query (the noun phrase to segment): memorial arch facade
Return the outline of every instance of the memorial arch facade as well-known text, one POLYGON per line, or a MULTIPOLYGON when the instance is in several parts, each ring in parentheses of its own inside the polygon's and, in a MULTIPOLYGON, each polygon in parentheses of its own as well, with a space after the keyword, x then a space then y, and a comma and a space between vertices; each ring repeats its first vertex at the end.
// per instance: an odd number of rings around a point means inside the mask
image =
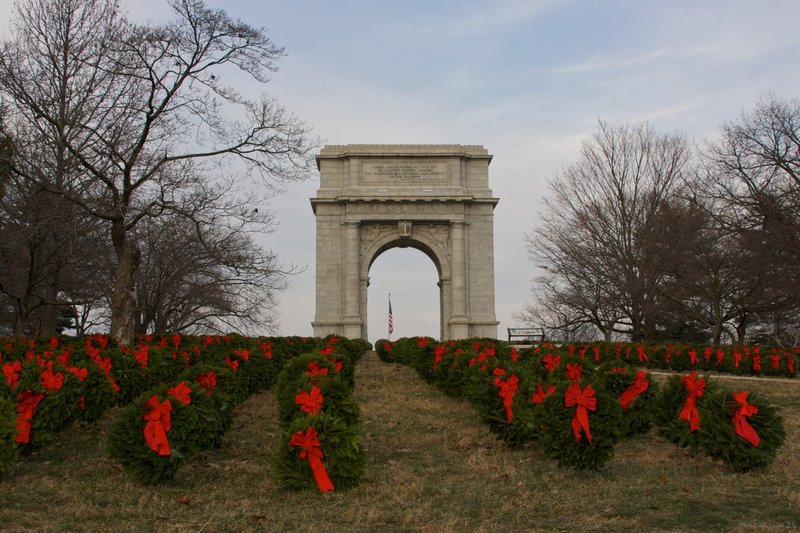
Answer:
POLYGON ((425 253, 435 265, 439 276, 440 308, 440 335, 442 340, 476 337, 496 337, 498 323, 495 317, 494 284, 493 211, 498 201, 489 189, 488 170, 492 157, 483 146, 447 145, 330 145, 323 148, 316 159, 320 174, 320 188, 311 202, 316 218, 316 314, 312 323, 316 337, 334 334, 352 338, 368 338, 367 303, 370 267, 381 253, 394 247, 413 247, 425 253))

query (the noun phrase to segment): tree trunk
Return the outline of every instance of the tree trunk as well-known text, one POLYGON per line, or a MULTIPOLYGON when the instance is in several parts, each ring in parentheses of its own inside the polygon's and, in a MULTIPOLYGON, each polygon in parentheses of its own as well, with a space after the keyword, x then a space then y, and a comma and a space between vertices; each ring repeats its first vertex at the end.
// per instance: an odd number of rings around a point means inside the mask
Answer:
POLYGON ((723 332, 723 325, 721 321, 717 320, 714 325, 712 331, 712 345, 720 345, 721 336, 723 332))
POLYGON ((50 337, 56 335, 58 310, 57 300, 58 292, 57 278, 45 290, 45 302, 42 307, 38 335, 40 337, 50 337))
POLYGON ((133 339, 134 327, 134 316, 136 308, 135 274, 139 264, 140 252, 136 245, 128 239, 122 222, 113 221, 112 226, 112 239, 114 243, 118 261, 111 304, 112 313, 110 331, 111 338, 121 345, 131 343, 133 339))

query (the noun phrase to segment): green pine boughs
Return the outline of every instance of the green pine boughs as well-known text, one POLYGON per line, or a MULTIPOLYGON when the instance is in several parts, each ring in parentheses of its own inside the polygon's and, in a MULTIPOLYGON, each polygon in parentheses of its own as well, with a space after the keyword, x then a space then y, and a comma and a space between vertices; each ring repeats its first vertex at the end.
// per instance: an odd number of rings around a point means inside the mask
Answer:
POLYGON ((287 489, 321 491, 309 459, 301 456, 302 447, 290 445, 291 438, 299 433, 307 436, 308 428, 314 428, 322 455, 321 462, 335 490, 344 490, 357 486, 365 470, 366 458, 360 439, 360 433, 357 425, 347 424, 337 417, 321 413, 317 415, 295 418, 283 434, 275 455, 274 464, 277 478, 281 487, 287 489))
POLYGON ((768 467, 775 459, 779 449, 785 441, 786 435, 782 419, 778 414, 776 408, 764 397, 746 390, 734 391, 727 389, 718 391, 709 398, 708 429, 705 437, 701 442, 701 447, 706 454, 727 464, 740 471, 746 471, 768 467))
POLYGON ((694 372, 683 376, 672 376, 662 388, 661 393, 657 399, 655 419, 659 434, 671 443, 684 447, 698 448, 701 442, 706 436, 710 428, 709 423, 711 404, 710 400, 717 388, 714 382, 709 383, 707 379, 699 377, 694 372), (687 388, 687 381, 693 388, 692 395, 687 388))
POLYGON ((162 386, 141 396, 121 412, 109 435, 108 446, 110 455, 119 461, 127 471, 144 483, 155 483, 174 478, 179 468, 200 451, 214 447, 230 424, 231 410, 225 400, 208 394, 199 384, 181 381, 170 386, 162 386))
POLYGON ((650 430, 655 419, 656 408, 659 389, 658 384, 654 382, 651 375, 642 370, 605 366, 598 372, 602 374, 606 388, 617 397, 623 410, 623 436, 629 436, 646 433, 650 430))
POLYGON ((360 441, 358 408, 352 398, 353 369, 347 371, 355 357, 346 351, 341 339, 328 338, 324 347, 315 354, 302 355, 288 362, 279 376, 276 387, 280 424, 283 429, 282 436, 275 453, 275 467, 280 486, 292 489, 315 489, 323 492, 346 489, 358 485, 365 467, 365 457, 360 441))
POLYGON ((559 382, 553 395, 548 396, 533 410, 535 429, 538 443, 550 457, 556 460, 559 466, 593 470, 600 469, 613 455, 615 446, 622 436, 622 411, 616 395, 608 391, 602 383, 598 380, 590 382, 559 382))
POLYGON ((0 478, 2 478, 10 466, 17 460, 19 453, 19 449, 15 441, 17 433, 16 421, 17 419, 17 411, 14 402, 7 398, 0 396, 0 478))

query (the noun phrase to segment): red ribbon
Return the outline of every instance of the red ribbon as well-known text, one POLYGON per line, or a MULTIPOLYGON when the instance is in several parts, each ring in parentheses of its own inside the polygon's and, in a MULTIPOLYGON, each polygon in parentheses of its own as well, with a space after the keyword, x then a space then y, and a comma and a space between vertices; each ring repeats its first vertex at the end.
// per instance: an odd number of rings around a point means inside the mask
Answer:
POLYGON ((174 387, 167 390, 168 395, 172 396, 185 405, 189 405, 191 402, 191 388, 187 385, 185 381, 182 381, 174 387))
POLYGON ((746 418, 758 413, 758 407, 747 403, 747 399, 748 390, 744 390, 733 394, 734 399, 740 406, 734 412, 732 420, 736 434, 751 443, 754 447, 758 447, 760 442, 760 438, 755 430, 749 423, 746 418))
POLYGON ((322 392, 315 384, 310 391, 311 392, 303 391, 298 392, 295 398, 295 403, 299 406, 301 410, 311 415, 314 415, 318 413, 322 407, 324 400, 322 392))
POLYGON ((53 372, 53 361, 47 363, 47 367, 40 375, 42 386, 45 389, 54 392, 59 390, 62 388, 65 379, 63 373, 59 372, 53 372))
POLYGON ((439 344, 435 347, 434 352, 433 369, 437 368, 439 362, 443 359, 446 349, 444 345, 439 344))
POLYGON ((295 447, 300 447, 300 458, 308 460, 317 485, 321 492, 326 492, 334 489, 334 486, 328 475, 323 463, 324 456, 321 447, 316 430, 309 425, 305 434, 301 431, 296 432, 289 440, 289 445, 295 447))
POLYGON ((146 424, 144 430, 145 439, 149 447, 161 456, 169 456, 171 453, 170 446, 166 434, 171 428, 171 413, 172 407, 169 400, 159 403, 158 395, 154 395, 145 404, 148 410, 145 416, 146 424))
POLYGON ((547 391, 544 390, 541 384, 538 384, 536 392, 532 394, 531 401, 534 404, 539 404, 543 402, 545 398, 554 394, 556 389, 554 385, 548 385, 547 391))
POLYGON ((645 371, 638 371, 634 383, 625 390, 619 397, 619 402, 623 410, 627 410, 634 399, 649 388, 649 384, 645 371))
POLYGON ((648 358, 643 345, 638 345, 636 346, 638 358, 640 362, 649 362, 649 358, 648 358))
POLYGON ((544 365, 548 372, 552 372, 556 367, 560 365, 561 360, 560 356, 553 356, 552 354, 548 354, 543 357, 543 361, 544 365))
POLYGON ((205 373, 201 373, 195 378, 199 385, 205 389, 207 395, 211 395, 216 387, 217 385, 217 374, 213 371, 209 371, 205 373))
POLYGON ((693 432, 700 428, 700 420, 699 413, 696 407, 696 399, 702 397, 706 385, 706 381, 702 379, 696 379, 696 371, 693 371, 692 373, 681 378, 687 391, 687 396, 684 404, 679 414, 679 418, 689 421, 690 431, 693 432))
POLYGON ((519 391, 519 380, 517 376, 512 373, 507 380, 503 380, 498 377, 495 378, 494 385, 499 389, 498 396, 503 399, 503 404, 506 411, 507 419, 507 423, 511 424, 513 417, 513 413, 512 408, 514 395, 519 391))
POLYGON ((568 407, 576 406, 576 412, 571 421, 571 425, 576 442, 580 443, 581 433, 584 432, 590 445, 592 445, 592 438, 589 427, 588 410, 596 411, 596 398, 594 397, 595 391, 589 384, 583 391, 578 383, 573 383, 568 388, 565 395, 565 406, 568 407))
POLYGON ((570 381, 577 382, 579 381, 583 373, 583 368, 577 363, 567 363, 566 368, 565 375, 570 381))
POLYGON ((82 383, 85 381, 88 376, 88 369, 84 367, 71 367, 67 369, 67 370, 78 378, 79 382, 82 383))
POLYGON ((35 412, 35 408, 44 397, 43 393, 26 390, 18 395, 17 404, 17 411, 18 415, 16 420, 17 434, 15 442, 20 443, 28 443, 30 439, 31 422, 35 412))
POLYGON ((328 375, 329 369, 326 367, 321 367, 318 362, 312 361, 308 363, 306 374, 311 376, 328 375))
POLYGON ((16 360, 12 363, 7 363, 3 365, 3 373, 9 386, 13 389, 17 387, 22 367, 20 360, 16 360))

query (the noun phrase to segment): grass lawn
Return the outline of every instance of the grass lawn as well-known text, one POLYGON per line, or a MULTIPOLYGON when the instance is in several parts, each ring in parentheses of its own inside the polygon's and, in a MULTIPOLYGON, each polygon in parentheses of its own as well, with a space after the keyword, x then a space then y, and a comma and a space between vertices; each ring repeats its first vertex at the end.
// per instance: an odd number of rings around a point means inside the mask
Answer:
POLYGON ((420 380, 412 369, 380 362, 372 352, 359 363, 355 393, 362 412, 362 437, 369 464, 360 487, 343 493, 285 492, 274 482, 270 460, 278 435, 277 408, 271 391, 248 399, 240 408, 221 448, 202 454, 180 471, 176 480, 156 487, 134 483, 105 453, 106 434, 116 413, 111 413, 95 425, 75 426, 62 434, 61 442, 20 461, 0 483, 0 529, 6 531, 292 531, 319 532, 356 531, 753 531, 800 530, 800 381, 735 381, 731 386, 757 390, 771 397, 778 406, 787 428, 787 440, 776 462, 765 472, 742 474, 702 456, 693 456, 652 434, 621 442, 607 467, 596 474, 560 469, 535 447, 513 450, 494 439, 468 403, 450 398, 420 380))

